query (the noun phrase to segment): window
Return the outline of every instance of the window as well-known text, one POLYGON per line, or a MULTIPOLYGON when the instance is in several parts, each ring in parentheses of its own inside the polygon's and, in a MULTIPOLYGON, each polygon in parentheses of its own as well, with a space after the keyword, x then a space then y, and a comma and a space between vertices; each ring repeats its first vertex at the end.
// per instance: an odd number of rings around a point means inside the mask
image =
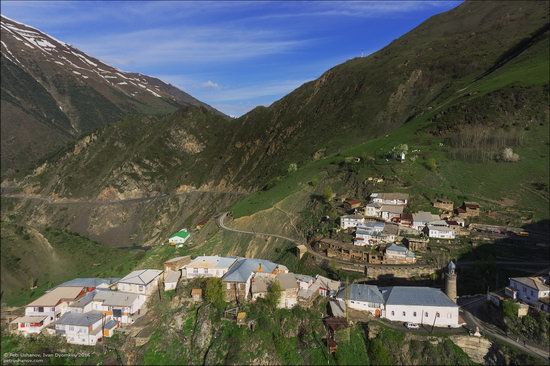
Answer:
POLYGON ((531 296, 535 296, 535 292, 531 290, 531 296))
POLYGON ((74 327, 73 326, 69 326, 69 331, 73 331, 74 329, 74 327))
POLYGON ((417 316, 417 312, 415 312, 417 311, 413 312, 413 317, 416 317, 417 316))
POLYGON ((193 271, 194 274, 198 274, 198 268, 194 268, 193 271))
POLYGON ((139 287, 139 291, 142 292, 144 291, 144 286, 140 285, 139 287))
POLYGON ((429 316, 428 312, 425 312, 425 317, 428 317, 429 316))
POLYGON ((404 310, 402 313, 403 316, 406 316, 406 312, 404 310))
POLYGON ((395 315, 394 311, 391 311, 391 315, 394 316, 395 315))
POLYGON ((436 314, 437 319, 438 318, 440 317, 440 313, 438 311, 436 314))
POLYGON ((452 313, 448 313, 448 318, 451 319, 452 317, 452 313))

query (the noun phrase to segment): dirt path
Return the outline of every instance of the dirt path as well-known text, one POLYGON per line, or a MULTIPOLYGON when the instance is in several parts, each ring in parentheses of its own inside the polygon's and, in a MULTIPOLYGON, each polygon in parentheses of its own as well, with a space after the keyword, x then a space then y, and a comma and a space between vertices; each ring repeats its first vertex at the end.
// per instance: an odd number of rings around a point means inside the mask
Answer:
POLYGON ((195 193, 210 193, 221 194, 244 195, 248 194, 248 193, 241 192, 200 189, 196 189, 183 192, 167 193, 163 193, 151 196, 115 200, 85 199, 72 199, 64 198, 54 199, 50 197, 30 194, 2 194, 2 197, 6 198, 10 198, 34 200, 45 202, 45 203, 55 205, 69 205, 73 204, 75 205, 84 204, 101 206, 106 205, 112 205, 153 201, 170 197, 183 196, 195 193))

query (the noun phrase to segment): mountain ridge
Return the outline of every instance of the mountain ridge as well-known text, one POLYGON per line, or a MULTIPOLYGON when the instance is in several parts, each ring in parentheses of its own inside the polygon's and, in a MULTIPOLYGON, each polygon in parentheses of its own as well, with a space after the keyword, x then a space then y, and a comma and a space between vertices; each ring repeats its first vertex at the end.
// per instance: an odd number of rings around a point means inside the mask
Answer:
POLYGON ((2 176, 8 175, 14 171, 24 169, 69 142, 100 127, 114 122, 130 113, 160 114, 174 112, 179 106, 192 105, 209 109, 223 116, 220 112, 171 85, 163 82, 159 79, 141 74, 124 72, 88 55, 74 47, 28 25, 12 20, 2 15, 2 40, 1 44, 2 54, 2 176))

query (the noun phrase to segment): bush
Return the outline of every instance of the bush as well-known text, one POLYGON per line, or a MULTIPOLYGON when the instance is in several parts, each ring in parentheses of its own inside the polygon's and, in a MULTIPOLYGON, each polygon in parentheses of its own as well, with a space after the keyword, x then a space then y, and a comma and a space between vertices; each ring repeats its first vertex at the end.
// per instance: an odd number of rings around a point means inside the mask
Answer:
POLYGON ((220 278, 209 278, 206 282, 205 296, 206 300, 210 303, 217 309, 221 311, 225 308, 225 293, 223 288, 222 283, 220 278))
POLYGON ((431 158, 426 161, 425 165, 429 171, 435 171, 437 168, 437 163, 435 159, 433 158, 431 158))
POLYGON ((515 162, 519 161, 519 155, 513 152, 512 148, 506 147, 502 152, 500 157, 502 161, 507 162, 515 162))
POLYGON ((278 280, 274 280, 269 287, 268 291, 265 298, 266 302, 271 309, 276 309, 278 305, 281 298, 282 292, 282 290, 280 284, 278 280))
POLYGON ((323 192, 323 197, 327 203, 331 201, 334 196, 334 193, 331 187, 332 186, 325 186, 323 192))

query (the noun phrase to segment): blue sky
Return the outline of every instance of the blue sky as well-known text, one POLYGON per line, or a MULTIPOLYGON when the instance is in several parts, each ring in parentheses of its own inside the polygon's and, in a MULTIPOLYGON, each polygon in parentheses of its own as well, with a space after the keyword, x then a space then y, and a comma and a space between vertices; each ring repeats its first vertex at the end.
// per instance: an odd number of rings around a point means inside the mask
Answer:
POLYGON ((178 87, 229 115, 240 116, 258 105, 268 105, 307 81, 315 79, 328 69, 351 58, 376 51, 415 27, 431 16, 458 6, 458 1, 420 1, 274 2, 263 1, 207 2, 169 1, 163 2, 9 1, 2 1, 2 14, 37 28, 80 49, 85 52, 123 70, 155 76, 178 87))

